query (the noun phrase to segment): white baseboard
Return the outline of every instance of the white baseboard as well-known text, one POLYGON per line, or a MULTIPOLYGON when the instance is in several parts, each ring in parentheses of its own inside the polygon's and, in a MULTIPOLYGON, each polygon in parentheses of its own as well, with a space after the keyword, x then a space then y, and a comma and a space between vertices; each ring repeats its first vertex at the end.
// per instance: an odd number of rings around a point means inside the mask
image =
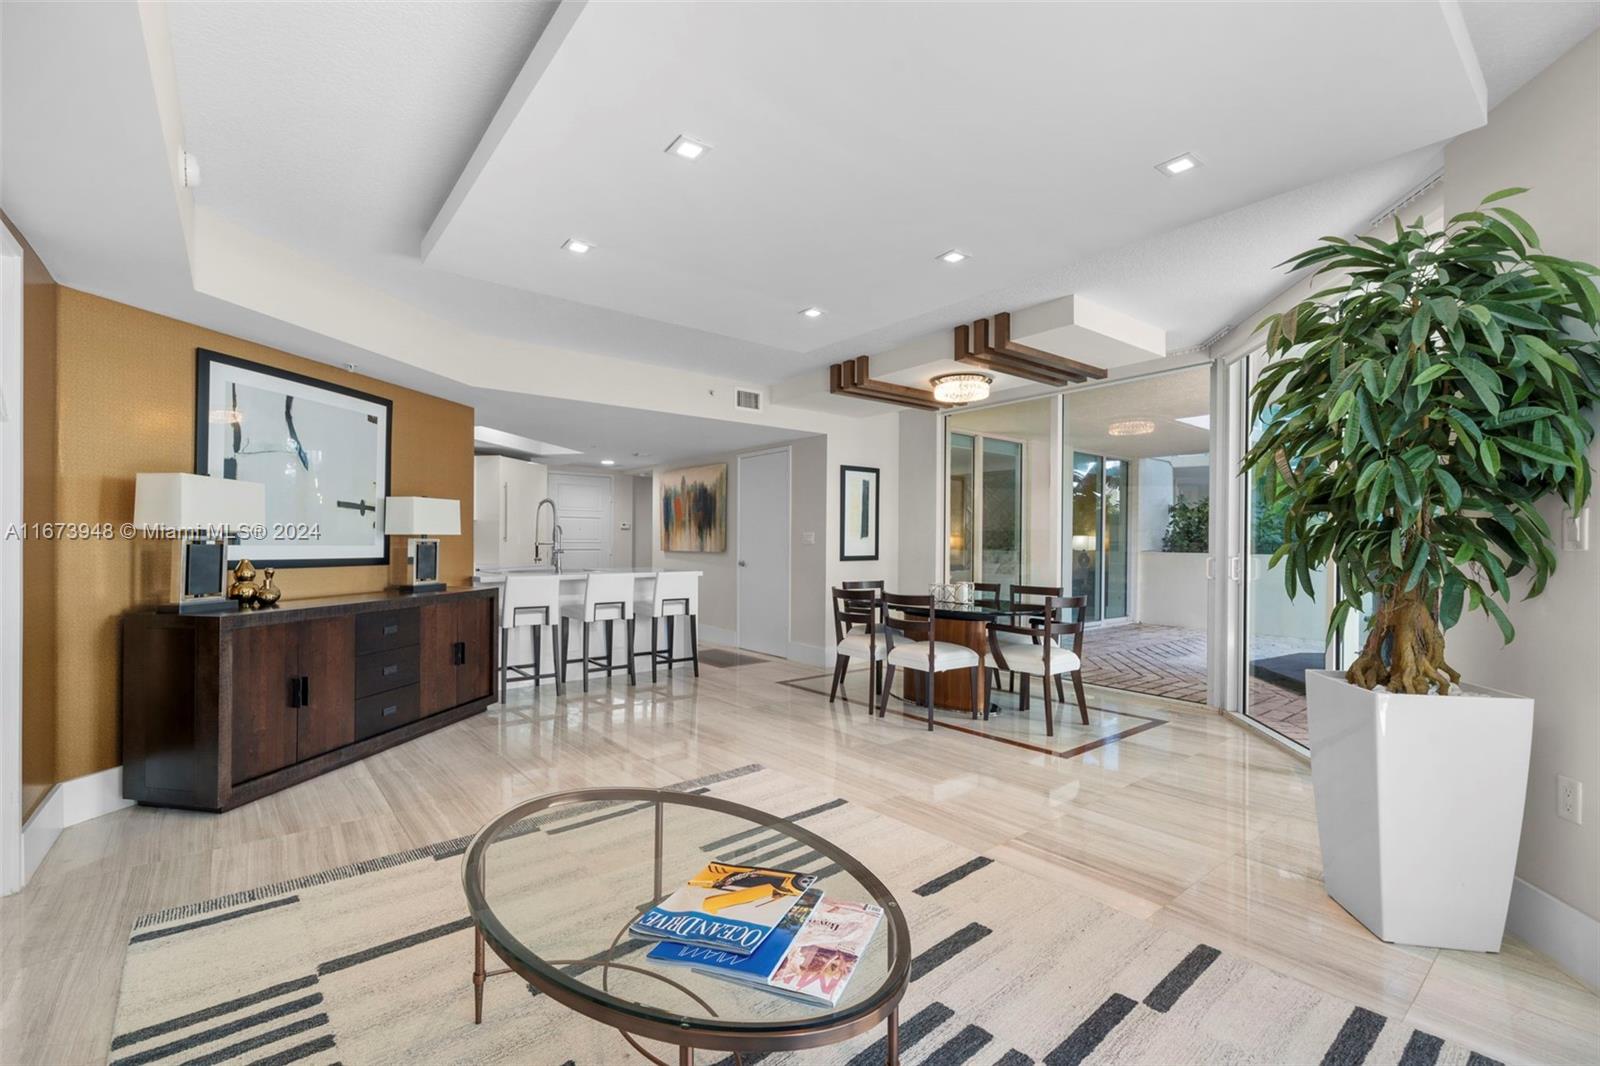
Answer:
POLYGON ((829 660, 824 649, 819 646, 809 645, 791 641, 786 658, 792 661, 820 668, 829 665, 829 660))
POLYGON ((1593 989, 1600 991, 1600 922, 1519 877, 1514 879, 1507 921, 1507 932, 1553 960, 1560 968, 1593 989))
POLYGON ((52 787, 24 825, 22 835, 23 885, 31 877, 64 829, 132 805, 133 801, 122 798, 122 768, 118 766, 107 770, 58 783, 52 787))
POLYGON ((19 888, 26 885, 40 865, 48 851, 60 836, 63 829, 62 816, 63 801, 62 788, 60 784, 53 786, 25 822, 22 829, 22 884, 19 888))
POLYGON ((698 637, 705 642, 735 648, 739 646, 738 634, 736 630, 731 630, 709 625, 702 622, 697 627, 698 637))
POLYGON ((109 769, 63 782, 58 786, 63 796, 62 826, 69 827, 99 816, 134 805, 134 801, 125 799, 122 794, 122 767, 118 766, 109 769))

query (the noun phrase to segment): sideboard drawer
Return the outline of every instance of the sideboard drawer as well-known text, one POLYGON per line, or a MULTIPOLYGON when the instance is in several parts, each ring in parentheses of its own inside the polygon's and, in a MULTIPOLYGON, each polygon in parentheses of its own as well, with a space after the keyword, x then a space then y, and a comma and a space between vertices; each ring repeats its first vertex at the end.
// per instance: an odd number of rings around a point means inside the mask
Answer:
POLYGON ((356 656, 355 694, 358 699, 391 690, 415 684, 418 679, 418 649, 414 646, 401 648, 356 656))
POLYGON ((361 740, 417 720, 419 716, 418 691, 414 685, 357 700, 356 707, 355 738, 361 740))
POLYGON ((359 615, 356 620, 356 653, 361 654, 414 645, 419 642, 419 628, 418 611, 414 609, 397 609, 368 613, 359 615))

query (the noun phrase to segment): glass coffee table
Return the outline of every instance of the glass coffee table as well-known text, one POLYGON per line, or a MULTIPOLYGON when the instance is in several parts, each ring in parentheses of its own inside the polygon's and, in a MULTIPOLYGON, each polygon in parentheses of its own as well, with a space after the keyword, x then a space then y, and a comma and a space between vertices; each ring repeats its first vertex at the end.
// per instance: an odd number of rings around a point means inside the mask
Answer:
POLYGON ((520 803, 498 816, 474 837, 463 856, 463 884, 474 929, 474 1022, 482 1022, 484 981, 497 974, 514 973, 564 1006, 613 1028, 648 1061, 667 1065, 639 1044, 639 1037, 677 1046, 679 1064, 692 1064, 694 1049, 740 1053, 797 1050, 835 1044, 881 1025, 886 1026, 886 1062, 898 1062, 897 1007, 907 987, 910 956, 909 931, 900 906, 881 881, 848 853, 799 825, 743 805, 693 792, 632 788, 602 788, 560 792, 520 803), (645 957, 657 942, 634 937, 628 929, 633 920, 712 860, 815 872, 826 898, 878 904, 884 916, 836 1006, 815 1004, 645 957), (485 970, 486 947, 505 963, 504 969, 485 970))

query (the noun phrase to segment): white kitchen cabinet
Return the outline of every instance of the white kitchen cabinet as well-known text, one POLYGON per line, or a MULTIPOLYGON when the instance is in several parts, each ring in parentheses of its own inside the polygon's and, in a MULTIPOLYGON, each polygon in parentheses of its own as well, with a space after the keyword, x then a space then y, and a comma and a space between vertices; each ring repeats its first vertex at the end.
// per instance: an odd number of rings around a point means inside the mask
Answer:
POLYGON ((527 565, 532 564, 535 538, 534 522, 539 501, 547 495, 547 468, 542 464, 504 456, 480 455, 475 458, 474 531, 474 559, 476 567, 527 565))

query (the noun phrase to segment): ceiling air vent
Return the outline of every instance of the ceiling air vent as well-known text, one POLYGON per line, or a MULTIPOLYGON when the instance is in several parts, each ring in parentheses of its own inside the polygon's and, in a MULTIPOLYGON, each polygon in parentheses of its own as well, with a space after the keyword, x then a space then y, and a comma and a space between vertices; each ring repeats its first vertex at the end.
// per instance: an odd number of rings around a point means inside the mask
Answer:
POLYGON ((761 395, 758 391, 739 389, 736 393, 736 406, 743 409, 756 410, 761 410, 761 395))

